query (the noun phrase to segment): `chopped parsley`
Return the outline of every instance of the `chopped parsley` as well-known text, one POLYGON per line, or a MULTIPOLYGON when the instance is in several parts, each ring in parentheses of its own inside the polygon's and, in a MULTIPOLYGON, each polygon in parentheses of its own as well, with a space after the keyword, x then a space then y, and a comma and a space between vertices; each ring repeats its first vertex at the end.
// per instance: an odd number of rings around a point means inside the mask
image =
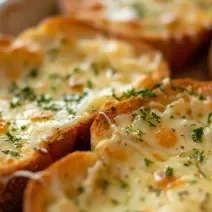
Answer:
POLYGON ((193 152, 191 156, 189 157, 191 158, 195 158, 198 162, 203 163, 204 162, 206 157, 204 155, 204 151, 201 151, 197 149, 193 149, 193 152))
POLYGON ((138 92, 141 97, 145 100, 146 100, 146 97, 156 97, 156 93, 150 89, 146 88, 143 89, 139 91, 138 92))
POLYGON ((1 152, 7 155, 9 155, 14 157, 18 157, 19 155, 20 154, 16 151, 8 150, 2 150, 1 152))
POLYGON ((31 78, 36 78, 38 75, 38 70, 35 68, 34 68, 29 72, 28 76, 31 78))
POLYGON ((4 141, 9 141, 13 143, 17 149, 18 148, 19 148, 23 145, 19 142, 21 139, 21 138, 14 135, 12 135, 9 131, 6 133, 5 134, 7 137, 8 138, 4 141))
POLYGON ((178 89, 182 92, 188 93, 190 95, 194 95, 194 91, 193 90, 189 91, 188 89, 184 87, 178 86, 178 89))
POLYGON ((94 86, 92 81, 91 80, 87 80, 87 87, 90 89, 92 89, 94 86))
POLYGON ((212 116, 212 112, 210 112, 208 116, 207 124, 209 125, 210 124, 212 120, 211 121, 212 116))
POLYGON ((112 93, 112 97, 119 101, 125 99, 135 96, 141 96, 144 101, 146 101, 146 98, 149 97, 156 97, 156 93, 150 89, 146 88, 142 89, 138 91, 137 92, 133 86, 132 88, 127 90, 128 91, 124 91, 120 96, 118 96, 115 94, 115 90, 113 88, 112 93))
POLYGON ((13 109, 22 105, 21 101, 19 100, 21 99, 19 99, 15 97, 16 98, 13 98, 10 102, 10 108, 13 109))
POLYGON ((125 189, 128 187, 128 184, 122 180, 120 180, 120 188, 125 189))
POLYGON ((173 113, 170 117, 170 119, 173 119, 174 117, 173 113))
POLYGON ((150 127, 156 127, 156 124, 159 123, 160 123, 160 116, 159 116, 155 113, 152 111, 151 113, 150 109, 142 107, 139 109, 141 113, 141 116, 142 120, 147 121, 150 127))
POLYGON ((61 108, 58 104, 51 102, 50 103, 44 104, 40 104, 40 107, 45 110, 56 111, 54 112, 61 110, 61 108))
MULTIPOLYGON (((202 163, 205 161, 206 157, 204 155, 204 151, 199 151, 201 150, 194 148, 196 149, 191 150, 193 151, 184 152, 180 153, 179 156, 180 157, 189 157, 189 159, 195 159, 197 162, 202 163)), ((187 164, 190 163, 189 161, 187 164)))
POLYGON ((147 167, 153 164, 154 164, 154 162, 146 158, 144 158, 144 162, 147 167))
POLYGON ((126 126, 126 133, 130 133, 134 134, 138 136, 143 136, 141 135, 146 134, 144 133, 139 129, 132 126, 128 126, 127 128, 126 126))
POLYGON ((167 176, 173 176, 174 170, 174 169, 168 166, 166 169, 165 174, 167 176))
POLYGON ((156 113, 152 112, 151 115, 151 119, 156 120, 156 122, 160 123, 160 115, 159 117, 156 113))
POLYGON ((75 67, 73 70, 74 73, 79 73, 81 69, 79 67, 75 67))
POLYGON ((48 52, 50 55, 50 59, 51 61, 55 60, 59 52, 59 48, 57 47, 56 47, 49 49, 48 52))
POLYGON ((191 135, 190 136, 192 137, 193 141, 198 143, 201 142, 202 142, 202 137, 204 132, 204 128, 202 127, 198 127, 200 128, 193 129, 191 135))
POLYGON ((148 113, 148 109, 147 109, 143 107, 142 107, 139 109, 142 114, 141 118, 144 120, 146 120, 148 113))
POLYGON ((138 17, 143 18, 145 15, 145 5, 140 2, 134 2, 131 7, 132 7, 132 8, 135 12, 138 17))
POLYGON ((206 100, 206 97, 202 94, 199 95, 199 100, 206 100))
POLYGON ((18 88, 19 90, 19 88, 16 82, 12 82, 9 87, 9 91, 10 93, 14 93, 18 88))
POLYGON ((57 104, 52 101, 52 97, 46 94, 41 94, 41 95, 37 97, 37 105, 43 109, 45 110, 58 111, 62 108, 57 104))
POLYGON ((100 72, 98 67, 96 63, 92 63, 91 66, 92 71, 95 76, 98 76, 100 72))
POLYGON ((157 126, 150 121, 148 121, 150 127, 155 127, 157 126))

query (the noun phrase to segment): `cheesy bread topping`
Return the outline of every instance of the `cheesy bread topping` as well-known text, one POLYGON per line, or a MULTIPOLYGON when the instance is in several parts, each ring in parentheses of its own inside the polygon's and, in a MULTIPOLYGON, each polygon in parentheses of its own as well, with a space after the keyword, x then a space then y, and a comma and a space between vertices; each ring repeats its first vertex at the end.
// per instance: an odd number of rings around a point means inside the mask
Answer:
POLYGON ((110 97, 112 98, 113 90, 120 92, 132 86, 132 82, 136 82, 144 79, 154 72, 158 67, 161 60, 161 55, 157 52, 152 58, 148 54, 138 55, 137 56, 133 47, 121 41, 111 40, 101 37, 91 38, 78 38, 61 32, 57 32, 49 38, 47 35, 41 33, 39 34, 35 28, 27 38, 17 38, 10 47, 2 47, 2 56, 0 60, 2 76, 0 86, 0 163, 3 164, 17 159, 22 160, 29 156, 38 147, 40 143, 59 132, 63 129, 71 126, 87 115, 99 110, 103 103, 110 97))
POLYGON ((179 89, 181 92, 169 98, 169 102, 156 102, 153 97, 150 101, 131 113, 121 114, 117 115, 113 121, 105 116, 105 122, 108 122, 107 136, 100 140, 94 151, 100 156, 94 165, 87 170, 87 174, 84 178, 80 178, 69 185, 71 187, 72 193, 67 192, 66 182, 59 182, 54 178, 52 185, 48 191, 52 199, 45 211, 52 212, 60 211, 93 212, 106 212, 110 211, 135 212, 140 211, 151 212, 155 211, 160 212, 167 212, 171 211, 176 212, 208 212, 212 210, 212 153, 212 103, 211 98, 203 95, 194 93, 191 88, 183 87, 172 87, 173 90, 179 89))
POLYGON ((100 1, 104 8, 104 16, 109 19, 116 21, 137 21, 141 20, 141 24, 143 28, 147 30, 160 31, 172 29, 181 29, 189 27, 190 31, 195 26, 203 24, 207 25, 211 22, 212 14, 212 4, 211 0, 173 0, 169 1, 165 0, 160 1, 156 0, 127 0, 107 1, 103 0, 100 1))

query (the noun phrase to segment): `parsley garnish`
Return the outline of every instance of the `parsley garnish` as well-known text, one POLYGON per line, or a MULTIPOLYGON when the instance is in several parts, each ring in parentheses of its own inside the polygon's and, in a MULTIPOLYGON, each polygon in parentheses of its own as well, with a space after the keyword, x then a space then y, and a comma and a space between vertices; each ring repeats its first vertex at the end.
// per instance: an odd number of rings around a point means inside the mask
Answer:
POLYGON ((128 90, 123 92, 121 96, 117 96, 115 93, 114 88, 112 91, 112 97, 120 101, 120 100, 128 98, 135 96, 141 96, 144 101, 146 101, 146 98, 149 97, 156 97, 156 93, 150 89, 146 88, 142 89, 143 90, 136 91, 135 88, 131 87, 133 88, 129 89, 128 90))
POLYGON ((38 70, 35 68, 33 68, 29 73, 29 75, 28 76, 32 78, 36 78, 38 75, 38 70))
POLYGON ((148 167, 149 166, 154 163, 154 162, 146 158, 144 158, 145 165, 148 167))
POLYGON ((165 172, 165 175, 168 176, 173 176, 174 169, 168 166, 165 172))
POLYGON ((73 70, 74 73, 79 73, 80 72, 80 68, 79 67, 75 67, 73 70))
POLYGON ((199 100, 206 100, 206 97, 202 94, 199 95, 199 100))
POLYGON ((159 124, 160 122, 160 115, 159 117, 156 113, 152 112, 151 115, 151 119, 153 119, 157 121, 159 124))
POLYGON ((146 97, 156 97, 156 93, 150 89, 146 88, 143 89, 139 91, 138 92, 138 93, 145 101, 146 97))
POLYGON ((194 151, 190 157, 191 158, 195 158, 198 162, 203 163, 204 159, 205 161, 205 156, 203 155, 204 153, 204 151, 201 151, 197 149, 193 149, 193 151, 194 151))
POLYGON ((157 126, 150 121, 148 121, 150 127, 155 127, 157 126))
POLYGON ((135 3, 132 4, 132 8, 133 8, 135 12, 138 17, 143 18, 145 15, 145 5, 144 4, 135 2, 135 3))
POLYGON ((6 131, 6 135, 9 141, 15 142, 20 140, 22 139, 13 135, 8 131, 7 133, 6 131))
POLYGON ((143 133, 140 129, 136 128, 132 127, 134 126, 129 126, 127 127, 126 128, 126 133, 129 133, 130 132, 138 136, 141 136, 146 133, 143 133))
POLYGON ((91 80, 87 80, 87 87, 90 89, 94 88, 93 87, 93 82, 91 80))
POLYGON ((16 98, 13 98, 10 102, 10 108, 13 109, 17 107, 22 105, 20 99, 16 98))
POLYGON ((207 120, 208 126, 210 124, 212 120, 211 121, 212 116, 212 112, 210 112, 208 116, 208 122, 207 120))
POLYGON ((96 63, 92 63, 91 66, 92 71, 95 76, 98 76, 99 75, 99 71, 98 67, 96 63))
POLYGON ((18 90, 19 88, 16 82, 12 82, 9 87, 9 92, 12 93, 18 90))
POLYGON ((1 152, 7 155, 10 155, 14 157, 18 157, 19 155, 20 154, 16 151, 8 150, 2 150, 1 152))
POLYGON ((173 113, 170 117, 170 119, 173 119, 174 117, 173 113))
POLYGON ((148 111, 146 108, 142 107, 139 109, 142 114, 141 118, 144 120, 146 120, 148 113, 147 115, 148 111))
POLYGON ((194 142, 202 142, 202 136, 204 132, 204 128, 202 127, 194 129, 193 128, 191 135, 190 135, 192 138, 194 142))
POLYGON ((120 188, 125 189, 128 187, 128 184, 122 180, 120 180, 120 188))

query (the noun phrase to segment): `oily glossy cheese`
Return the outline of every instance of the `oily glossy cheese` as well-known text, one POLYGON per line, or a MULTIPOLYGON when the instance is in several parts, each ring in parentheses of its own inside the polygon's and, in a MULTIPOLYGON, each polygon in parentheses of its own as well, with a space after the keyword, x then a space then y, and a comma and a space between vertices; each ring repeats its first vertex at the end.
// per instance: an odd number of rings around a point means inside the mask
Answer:
POLYGON ((109 19, 116 21, 123 21, 142 20, 142 27, 147 30, 159 31, 171 29, 181 29, 185 27, 185 26, 190 28, 191 31, 194 25, 199 25, 202 21, 204 22, 200 24, 206 25, 210 22, 212 15, 212 4, 211 0, 204 0, 206 1, 198 0, 174 0, 168 1, 164 0, 160 1, 156 0, 122 0, 112 1, 101 0, 100 2, 103 6, 105 10, 103 16, 109 19), (206 18, 208 15, 210 18, 206 18))
POLYGON ((71 198, 68 194, 65 194, 59 182, 54 179, 54 186, 48 190, 54 201, 47 207, 46 211, 51 212, 61 211, 86 212, 106 212, 110 211, 119 212, 156 212, 199 212, 203 211, 208 212, 212 211, 212 141, 212 101, 210 97, 196 96, 191 94, 189 88, 184 94, 180 93, 174 97, 172 102, 166 105, 157 103, 153 101, 146 107, 142 107, 135 111, 129 114, 121 114, 115 117, 113 123, 106 116, 105 120, 110 125, 109 132, 109 136, 100 140, 95 149, 100 158, 93 166, 88 169, 86 179, 79 179, 72 183, 72 189, 78 189, 78 194, 71 198))
POLYGON ((118 92, 122 92, 132 86, 132 82, 136 83, 138 81, 144 79, 156 70, 161 60, 161 53, 156 53, 153 58, 147 54, 136 56, 133 47, 125 43, 100 37, 79 39, 70 35, 64 35, 58 31, 50 40, 43 35, 39 36, 40 40, 26 39, 18 39, 13 42, 12 46, 4 49, 0 60, 2 77, 0 83, 0 110, 1 114, 0 125, 0 164, 4 164, 10 161, 14 161, 22 160, 31 155, 34 149, 38 148, 40 143, 63 129, 71 126, 86 116, 98 110, 102 105, 112 94, 114 89, 118 92))

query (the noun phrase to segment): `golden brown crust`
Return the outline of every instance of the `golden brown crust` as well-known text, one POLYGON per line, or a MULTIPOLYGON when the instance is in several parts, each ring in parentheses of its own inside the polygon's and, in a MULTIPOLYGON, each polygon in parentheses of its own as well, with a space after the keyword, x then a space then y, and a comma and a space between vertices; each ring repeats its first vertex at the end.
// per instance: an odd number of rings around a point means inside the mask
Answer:
MULTIPOLYGON (((85 178, 88 168, 94 165, 98 158, 98 157, 95 153, 87 152, 75 152, 65 157, 48 168, 40 179, 36 180, 31 180, 28 184, 27 188, 24 195, 24 212, 40 212, 45 211, 45 207, 51 199, 48 196, 48 190, 49 186, 47 185, 51 182, 51 178, 56 171, 57 175, 57 178, 59 178, 61 182, 73 182, 80 178, 85 178), (72 170, 72 172, 69 171, 72 170)), ((70 184, 68 195, 74 195, 74 189, 70 184), (73 190, 72 192, 69 190, 73 190)))
MULTIPOLYGON (((177 31, 170 29, 169 33, 158 32, 146 31, 143 30, 143 25, 141 20, 126 21, 122 22, 114 21, 114 22, 109 20, 104 17, 104 8, 99 0, 95 0, 91 1, 85 0, 78 1, 74 0, 62 0, 61 3, 63 13, 69 14, 73 17, 84 20, 89 24, 93 26, 97 27, 103 31, 111 36, 114 36, 128 41, 129 42, 137 40, 138 41, 143 41, 157 49, 162 51, 166 59, 173 68, 177 68, 181 68, 188 64, 192 58, 192 57, 196 55, 202 47, 208 44, 210 39, 212 35, 212 19, 203 14, 199 19, 203 21, 194 26, 193 31, 189 32, 186 28, 181 29, 177 31), (208 24, 203 23, 206 19, 208 24)), ((180 71, 179 69, 176 71, 180 71)))

